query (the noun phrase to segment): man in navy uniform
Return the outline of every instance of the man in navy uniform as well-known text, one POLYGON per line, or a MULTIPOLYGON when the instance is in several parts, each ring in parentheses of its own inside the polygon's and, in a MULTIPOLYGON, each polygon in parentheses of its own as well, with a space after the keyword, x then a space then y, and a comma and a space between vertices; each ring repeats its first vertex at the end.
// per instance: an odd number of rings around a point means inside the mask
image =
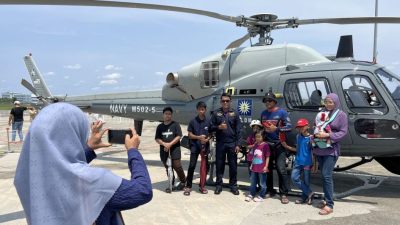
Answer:
POLYGON ((228 93, 223 93, 220 98, 221 108, 214 111, 211 120, 210 126, 210 130, 216 132, 216 185, 215 194, 220 194, 222 190, 222 180, 224 172, 225 166, 226 157, 228 158, 229 172, 229 183, 231 191, 234 195, 239 195, 237 184, 237 154, 240 150, 241 138, 241 124, 240 119, 237 113, 231 107, 231 97, 228 93))

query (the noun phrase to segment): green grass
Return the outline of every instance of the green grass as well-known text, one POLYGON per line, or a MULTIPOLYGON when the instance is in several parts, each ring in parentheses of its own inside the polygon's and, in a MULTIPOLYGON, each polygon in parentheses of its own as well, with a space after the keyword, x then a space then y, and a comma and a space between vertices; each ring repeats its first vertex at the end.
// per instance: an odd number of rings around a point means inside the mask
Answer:
POLYGON ((12 104, 8 103, 4 103, 0 102, 0 110, 11 110, 13 106, 12 104))

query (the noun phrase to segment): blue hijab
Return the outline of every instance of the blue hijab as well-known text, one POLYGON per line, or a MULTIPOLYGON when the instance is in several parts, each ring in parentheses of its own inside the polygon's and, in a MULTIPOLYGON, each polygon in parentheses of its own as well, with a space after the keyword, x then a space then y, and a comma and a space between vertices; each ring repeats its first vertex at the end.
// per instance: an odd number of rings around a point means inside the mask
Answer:
POLYGON ((87 164, 84 151, 87 147, 86 143, 89 133, 88 121, 85 115, 78 107, 65 103, 55 103, 44 108, 33 121, 26 137, 18 163, 14 183, 26 215, 26 219, 30 225, 89 225, 93 224, 107 203, 121 184, 122 179, 105 169, 92 167, 87 164))

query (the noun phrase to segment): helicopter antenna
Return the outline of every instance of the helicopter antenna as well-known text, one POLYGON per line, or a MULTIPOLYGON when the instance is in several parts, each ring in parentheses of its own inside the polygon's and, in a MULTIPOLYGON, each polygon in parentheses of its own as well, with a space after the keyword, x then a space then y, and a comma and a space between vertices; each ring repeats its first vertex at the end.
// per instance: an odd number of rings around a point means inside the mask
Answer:
MULTIPOLYGON (((374 37, 373 54, 373 61, 372 61, 375 65, 377 62, 377 23, 374 23, 374 37)), ((378 0, 375 0, 375 17, 379 16, 378 15, 378 0)))

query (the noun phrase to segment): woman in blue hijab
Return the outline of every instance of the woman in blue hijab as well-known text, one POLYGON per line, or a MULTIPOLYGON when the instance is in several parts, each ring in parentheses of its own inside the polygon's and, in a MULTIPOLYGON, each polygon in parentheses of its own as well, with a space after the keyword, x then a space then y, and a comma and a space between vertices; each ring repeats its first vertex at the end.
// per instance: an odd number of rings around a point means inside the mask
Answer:
POLYGON ((24 210, 28 224, 33 225, 93 225, 118 225, 123 223, 120 211, 133 208, 146 203, 152 199, 152 186, 146 166, 138 148, 140 141, 136 132, 132 129, 133 135, 131 139, 128 135, 125 140, 125 145, 128 155, 128 165, 131 172, 131 180, 126 180, 103 168, 92 167, 88 163, 96 157, 94 149, 110 146, 110 144, 101 142, 101 138, 107 130, 102 129, 103 122, 97 121, 91 127, 91 136, 89 137, 89 124, 86 116, 78 107, 65 103, 55 103, 44 108, 33 121, 26 137, 18 163, 14 182, 24 210))

